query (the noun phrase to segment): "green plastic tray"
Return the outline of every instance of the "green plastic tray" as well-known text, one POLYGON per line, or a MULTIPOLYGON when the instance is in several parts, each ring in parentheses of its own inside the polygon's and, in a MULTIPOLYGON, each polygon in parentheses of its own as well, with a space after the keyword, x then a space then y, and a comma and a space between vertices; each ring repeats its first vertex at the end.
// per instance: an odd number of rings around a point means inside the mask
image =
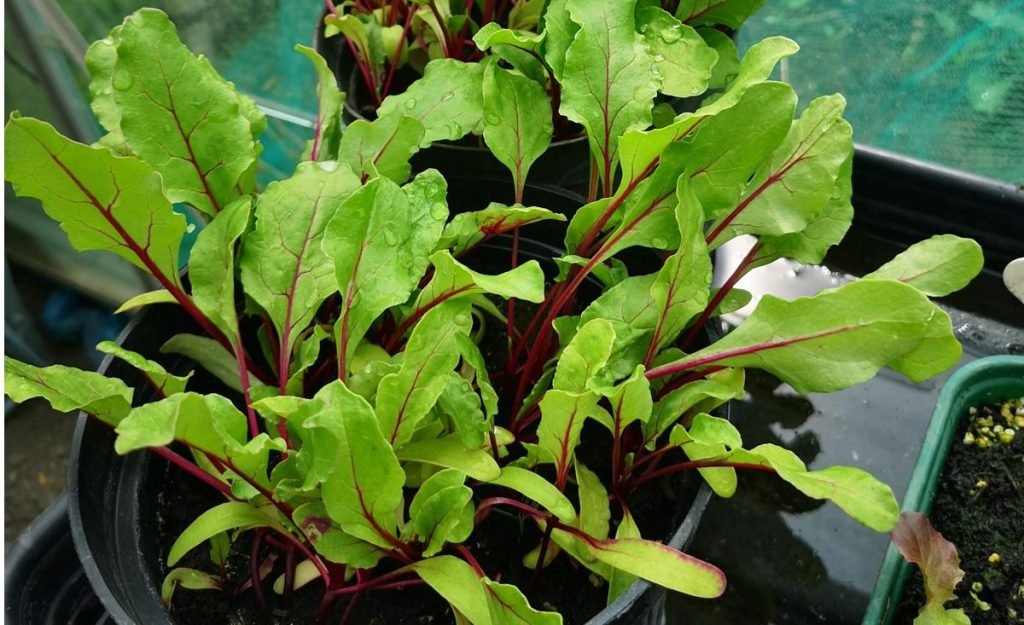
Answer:
MULTIPOLYGON (((938 482, 960 420, 970 406, 1024 396, 1024 356, 990 356, 973 361, 960 368, 947 380, 941 391, 913 471, 902 506, 902 511, 930 512, 938 482)), ((890 544, 882 564, 862 625, 890 625, 912 566, 904 560, 894 545, 890 544)))

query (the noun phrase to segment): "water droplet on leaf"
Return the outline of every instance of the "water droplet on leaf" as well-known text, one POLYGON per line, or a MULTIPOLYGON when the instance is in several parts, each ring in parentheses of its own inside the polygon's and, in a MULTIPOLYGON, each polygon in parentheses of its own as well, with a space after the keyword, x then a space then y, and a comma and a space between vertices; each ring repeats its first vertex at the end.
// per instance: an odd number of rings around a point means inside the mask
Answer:
POLYGON ((383 227, 383 233, 385 240, 388 245, 394 245, 398 242, 398 238, 394 231, 388 226, 383 227))
POLYGON ((417 102, 415 98, 410 98, 405 101, 404 106, 408 109, 414 109, 416 106, 417 102))
POLYGON ((664 62, 665 58, 662 54, 658 54, 653 56, 653 60, 658 63, 664 62))
POLYGON ((492 113, 488 113, 485 117, 488 125, 495 126, 501 123, 500 117, 496 114, 492 113))
POLYGON ((430 210, 431 216, 436 220, 445 220, 448 214, 448 210, 446 206, 442 202, 438 202, 433 204, 430 210))
POLYGON ((656 248, 663 249, 668 247, 668 242, 665 238, 661 237, 655 237, 651 239, 651 245, 656 248))
POLYGON ((441 98, 441 101, 447 101, 451 100, 454 96, 454 92, 448 91, 443 94, 441 98))
POLYGON ((678 25, 665 30, 661 31, 661 39, 667 43, 673 43, 681 39, 682 35, 680 31, 680 27, 678 25))

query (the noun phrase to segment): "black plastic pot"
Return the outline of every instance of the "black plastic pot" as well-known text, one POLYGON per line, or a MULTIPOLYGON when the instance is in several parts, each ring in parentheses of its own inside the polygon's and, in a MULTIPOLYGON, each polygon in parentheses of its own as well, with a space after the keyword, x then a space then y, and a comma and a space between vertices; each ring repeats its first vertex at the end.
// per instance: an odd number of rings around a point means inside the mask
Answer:
POLYGON ((12 544, 5 557, 5 622, 10 625, 105 625, 111 622, 103 606, 93 591, 75 552, 71 536, 66 495, 62 496, 43 512, 12 544))
MULTIPOLYGON (((80 418, 72 450, 69 485, 70 521, 74 542, 89 581, 115 623, 122 625, 172 625, 173 621, 163 607, 158 590, 163 575, 156 518, 160 509, 159 501, 168 468, 164 461, 150 454, 134 453, 122 458, 113 452, 114 433, 108 428, 83 414, 80 418)), ((171 371, 181 371, 190 365, 184 359, 155 356, 160 345, 174 334, 195 330, 193 323, 177 306, 153 306, 137 316, 118 340, 126 348, 157 358, 171 371)), ((663 622, 664 589, 639 581, 624 596, 589 621, 587 625, 652 625, 663 622)), ((449 181, 449 202, 454 211, 475 210, 496 198, 497 182, 455 177, 449 181)), ((667 542, 673 547, 684 548, 693 536, 711 494, 707 486, 701 482, 690 505, 666 513, 673 514, 677 529, 667 542)), ((519 248, 524 257, 550 258, 560 246, 562 228, 547 228, 542 224, 532 229, 539 232, 541 241, 523 237, 519 248)), ((579 206, 582 199, 561 190, 531 186, 526 193, 538 205, 568 212, 579 206)), ((132 368, 119 361, 107 359, 99 369, 122 379, 138 390, 136 400, 148 401, 146 384, 132 368)), ((203 386, 201 371, 192 379, 203 386)), ((507 247, 507 242, 495 241, 494 247, 507 247)), ((507 181, 504 188, 511 194, 511 186, 507 181)))

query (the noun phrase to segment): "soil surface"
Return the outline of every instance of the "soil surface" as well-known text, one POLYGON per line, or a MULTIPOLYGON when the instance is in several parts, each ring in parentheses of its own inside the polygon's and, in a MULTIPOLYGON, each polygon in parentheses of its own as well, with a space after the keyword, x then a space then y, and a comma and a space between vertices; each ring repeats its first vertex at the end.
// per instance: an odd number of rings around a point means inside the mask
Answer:
MULTIPOLYGON (((997 432, 986 437, 990 442, 981 447, 976 443, 980 437, 978 419, 986 416, 983 408, 976 414, 962 420, 942 474, 929 518, 936 529, 957 546, 965 576, 956 589, 957 601, 946 604, 948 608, 962 607, 973 625, 1024 625, 1024 432, 1018 430, 1010 443, 999 441, 997 432), (964 444, 964 437, 970 429, 975 444, 964 444), (972 598, 972 587, 979 584, 976 596, 972 598)), ((910 624, 925 601, 922 577, 916 567, 908 580, 894 624, 910 624)), ((998 404, 993 406, 993 426, 1004 422, 998 404)))

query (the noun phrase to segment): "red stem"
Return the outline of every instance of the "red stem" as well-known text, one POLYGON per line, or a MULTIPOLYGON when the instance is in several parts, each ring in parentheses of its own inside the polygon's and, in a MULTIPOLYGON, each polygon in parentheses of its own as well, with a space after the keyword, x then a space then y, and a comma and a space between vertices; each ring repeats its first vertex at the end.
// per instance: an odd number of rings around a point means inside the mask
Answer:
POLYGON ((775 473, 773 468, 751 463, 733 463, 725 461, 690 461, 668 466, 645 474, 632 481, 631 487, 635 488, 642 484, 667 475, 678 472, 702 468, 730 468, 775 473))
POLYGON ((197 465, 180 455, 166 447, 150 447, 149 450, 155 453, 162 458, 196 478, 216 489, 230 499, 236 500, 228 485, 218 480, 204 471, 197 465))
POLYGON ((386 97, 389 92, 392 81, 411 26, 414 14, 414 11, 408 11, 405 21, 400 39, 396 47, 396 51, 382 89, 382 97, 386 97))

